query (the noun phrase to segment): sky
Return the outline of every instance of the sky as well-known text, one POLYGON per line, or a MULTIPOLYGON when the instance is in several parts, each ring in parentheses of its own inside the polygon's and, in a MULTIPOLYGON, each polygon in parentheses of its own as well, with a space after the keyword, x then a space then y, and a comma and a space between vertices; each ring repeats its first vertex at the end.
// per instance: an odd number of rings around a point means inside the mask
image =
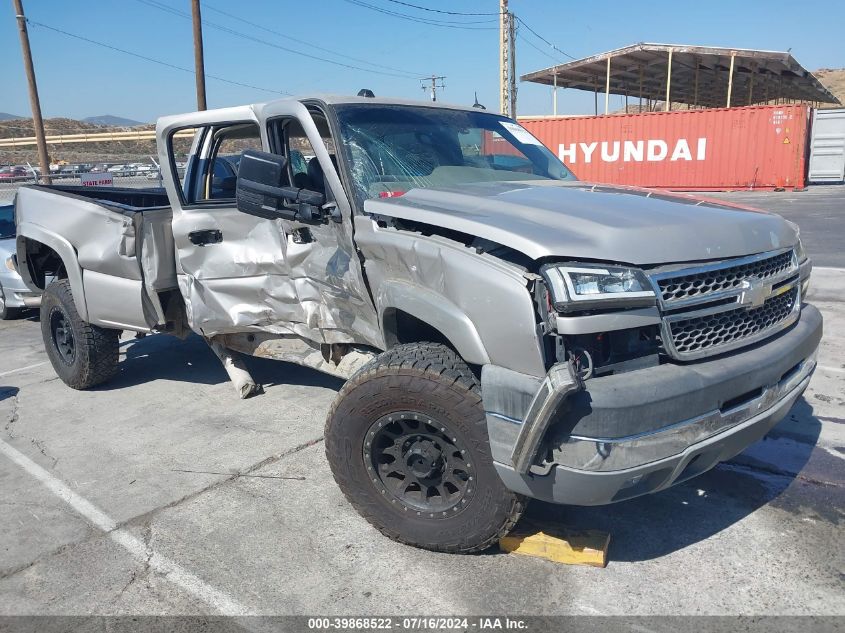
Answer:
MULTIPOLYGON (((353 94, 366 87, 379 96, 426 99, 420 76, 446 76, 440 100, 471 105, 475 96, 492 111, 498 109, 498 0, 406 0, 410 4, 445 11, 494 15, 460 16, 421 10, 390 0, 202 0, 208 108, 260 102, 293 94, 333 93, 353 94)), ((83 118, 107 113, 149 123, 161 115, 192 111, 196 108, 190 0, 99 0, 95 2, 68 2, 64 0, 24 0, 44 117, 83 118), (80 37, 133 53, 129 54, 84 41, 80 37)), ((787 50, 808 69, 845 67, 843 39, 845 4, 839 0, 817 0, 810 5, 781 0, 631 1, 510 0, 510 10, 520 19, 516 54, 518 75, 567 61, 563 53, 578 58, 639 42, 653 42, 787 50)), ((0 112, 31 116, 14 13, 9 0, 0 3, 0 57, 3 61, 0 112)), ((518 114, 551 114, 551 88, 522 82, 518 90, 518 114)), ((559 93, 559 112, 577 114, 593 112, 592 93, 563 89, 559 93)), ((622 107, 622 97, 611 96, 611 108, 622 107)))

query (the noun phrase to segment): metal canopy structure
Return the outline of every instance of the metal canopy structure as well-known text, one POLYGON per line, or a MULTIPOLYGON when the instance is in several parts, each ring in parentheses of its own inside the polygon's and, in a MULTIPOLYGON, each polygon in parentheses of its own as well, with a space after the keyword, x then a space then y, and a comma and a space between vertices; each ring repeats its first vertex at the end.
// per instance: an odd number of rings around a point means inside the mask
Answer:
POLYGON ((640 43, 523 75, 521 80, 558 87, 605 93, 605 114, 609 108, 609 94, 624 95, 644 103, 662 102, 662 109, 669 110, 672 103, 680 103, 695 107, 728 107, 777 102, 839 103, 838 99, 811 73, 800 65, 789 52, 648 43, 640 43))

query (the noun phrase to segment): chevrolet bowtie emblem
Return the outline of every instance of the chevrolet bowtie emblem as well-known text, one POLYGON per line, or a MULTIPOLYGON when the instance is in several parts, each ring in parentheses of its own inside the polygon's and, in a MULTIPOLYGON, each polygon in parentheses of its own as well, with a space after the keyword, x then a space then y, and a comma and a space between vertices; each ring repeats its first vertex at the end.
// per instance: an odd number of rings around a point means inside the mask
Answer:
POLYGON ((756 277, 750 277, 742 281, 741 286, 740 304, 748 308, 756 308, 762 306, 772 293, 772 285, 766 284, 760 279, 756 277))

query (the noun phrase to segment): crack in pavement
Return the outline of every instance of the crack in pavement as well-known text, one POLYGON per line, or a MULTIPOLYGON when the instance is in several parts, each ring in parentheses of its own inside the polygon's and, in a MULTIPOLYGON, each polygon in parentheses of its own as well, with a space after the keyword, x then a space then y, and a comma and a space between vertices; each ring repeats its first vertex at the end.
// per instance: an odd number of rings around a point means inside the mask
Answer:
POLYGON ((9 439, 13 439, 15 436, 13 432, 13 426, 19 421, 19 392, 15 392, 12 397, 13 409, 12 413, 5 425, 4 429, 9 439))
MULTIPOLYGON (((89 534, 82 538, 62 545, 40 555, 31 561, 0 572, 0 580, 4 580, 30 568, 41 562, 53 557, 60 555, 66 551, 89 541, 94 537, 98 537, 103 536, 103 533, 95 530, 84 518, 79 517, 88 527, 89 534)), ((76 516, 80 515, 74 513, 76 516)))
MULTIPOLYGON (((5 425, 4 429, 9 439, 24 438, 15 434, 14 429, 15 424, 20 421, 20 392, 16 392, 12 397, 13 411, 5 425)), ((52 461, 51 469, 55 469, 60 459, 48 453, 46 446, 45 441, 34 437, 29 437, 30 443, 37 448, 43 456, 52 461)))
POLYGON ((143 578, 147 578, 152 571, 151 562, 154 552, 154 548, 152 542, 153 538, 152 533, 152 528, 148 523, 142 530, 143 542, 146 553, 146 558, 143 562, 141 571, 137 570, 135 566, 132 568, 129 580, 108 603, 113 606, 134 583, 143 578))
POLYGON ((195 499, 201 495, 249 474, 263 467, 277 462, 289 456, 316 445, 324 440, 323 435, 295 446, 279 454, 268 457, 246 468, 231 474, 224 479, 212 483, 171 502, 140 515, 136 516, 118 524, 119 527, 149 523, 149 520, 162 511, 175 507, 187 501, 195 499))
MULTIPOLYGON (((270 456, 222 479, 169 503, 116 524, 115 529, 110 532, 103 533, 85 521, 90 533, 84 538, 68 543, 41 555, 31 561, 5 571, 0 572, 0 580, 6 579, 24 571, 42 562, 89 541, 95 538, 106 536, 123 528, 140 525, 147 535, 145 539, 146 550, 149 554, 146 561, 144 575, 148 573, 151 566, 151 559, 154 554, 152 547, 152 520, 161 512, 196 498, 205 493, 216 489, 251 473, 267 465, 279 462, 289 456, 316 445, 323 441, 323 435, 295 446, 278 454, 270 456)), ((130 586, 133 582, 128 582, 126 588, 130 586)))
POLYGON ((788 471, 772 466, 735 460, 729 460, 716 466, 726 466, 736 468, 741 470, 754 471, 771 475, 792 479, 797 479, 814 485, 838 488, 843 488, 842 484, 835 482, 827 481, 788 471))
POLYGON ((59 458, 53 456, 48 453, 45 444, 44 440, 39 440, 35 438, 30 438, 32 444, 38 449, 41 454, 47 458, 52 460, 52 464, 51 468, 54 470, 59 460, 59 458))

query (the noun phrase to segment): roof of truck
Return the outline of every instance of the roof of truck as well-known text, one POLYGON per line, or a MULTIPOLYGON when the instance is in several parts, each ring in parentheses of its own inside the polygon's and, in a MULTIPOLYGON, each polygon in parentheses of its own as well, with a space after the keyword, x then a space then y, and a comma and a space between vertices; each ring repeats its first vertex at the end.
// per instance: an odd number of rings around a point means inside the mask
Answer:
POLYGON ((273 101, 297 100, 298 101, 319 100, 331 105, 348 104, 357 104, 398 105, 432 107, 478 111, 479 109, 469 105, 440 102, 384 97, 366 97, 346 95, 316 93, 309 95, 299 95, 283 99, 273 101))
POLYGON ((321 101, 330 105, 350 104, 373 105, 395 105, 424 107, 479 112, 478 108, 465 105, 426 101, 391 98, 369 97, 315 93, 313 94, 292 96, 265 102, 261 102, 245 105, 163 116, 157 120, 157 133, 163 130, 172 130, 191 125, 203 125, 217 117, 226 116, 241 117, 244 113, 244 108, 255 110, 260 110, 273 104, 289 102, 300 102, 312 100, 321 101))

